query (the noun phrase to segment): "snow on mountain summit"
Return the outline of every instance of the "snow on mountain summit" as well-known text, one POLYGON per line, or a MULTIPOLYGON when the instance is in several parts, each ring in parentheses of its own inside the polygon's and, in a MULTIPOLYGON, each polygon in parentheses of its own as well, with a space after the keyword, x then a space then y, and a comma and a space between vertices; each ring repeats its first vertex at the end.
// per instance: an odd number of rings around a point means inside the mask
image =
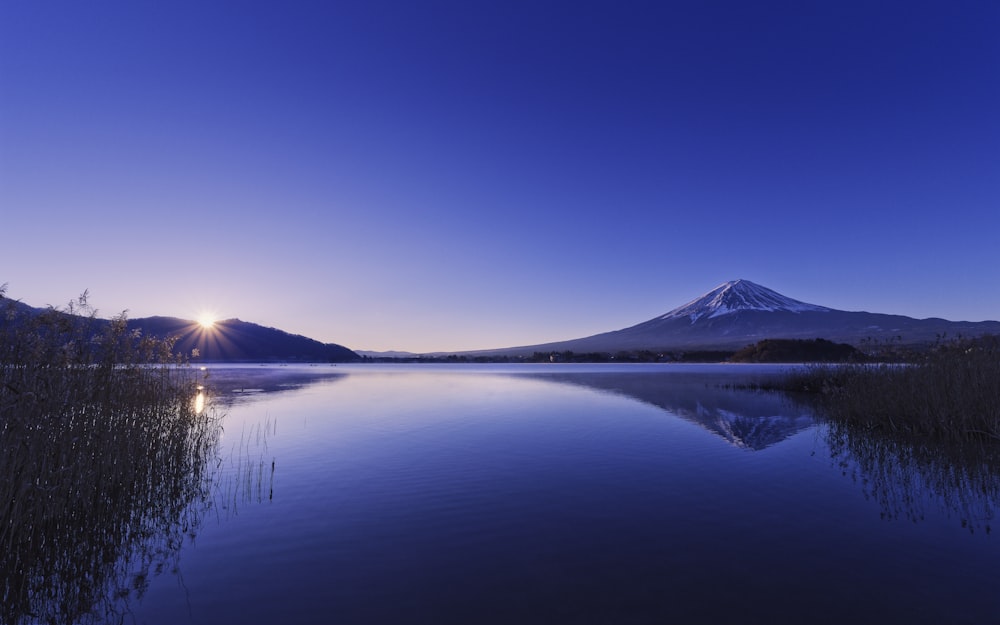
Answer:
POLYGON ((687 317, 693 322, 701 318, 712 318, 742 311, 786 311, 793 312, 816 311, 828 311, 832 309, 795 300, 747 280, 739 279, 722 284, 698 298, 663 315, 660 319, 687 317))

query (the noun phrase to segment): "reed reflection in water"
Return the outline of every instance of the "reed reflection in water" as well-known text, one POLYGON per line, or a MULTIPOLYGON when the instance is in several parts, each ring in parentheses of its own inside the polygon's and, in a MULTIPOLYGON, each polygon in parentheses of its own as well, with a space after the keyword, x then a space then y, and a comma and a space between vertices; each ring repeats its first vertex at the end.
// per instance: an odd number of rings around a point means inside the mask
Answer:
MULTIPOLYGON (((831 457, 842 473, 861 485, 864 497, 879 503, 882 519, 919 522, 926 519, 929 506, 934 506, 969 530, 990 533, 1000 499, 1000 448, 992 441, 955 444, 908 438, 865 426, 863 421, 849 423, 820 417, 824 424, 824 437, 831 457)), ((823 407, 812 407, 799 396, 768 392, 722 390, 732 379, 702 375, 680 383, 663 384, 663 377, 650 374, 552 375, 548 379, 617 393, 660 407, 674 415, 697 424, 740 448, 760 450, 780 442, 815 423, 812 414, 824 415, 823 407)))
MULTIPOLYGON (((69 404, 47 401, 35 393, 6 393, 0 396, 0 472, 4 477, 0 490, 0 622, 9 625, 32 623, 99 623, 120 621, 133 600, 141 599, 153 575, 175 571, 181 546, 194 536, 217 500, 228 510, 238 501, 260 497, 264 460, 252 458, 265 428, 239 445, 235 459, 224 463, 221 445, 221 418, 206 406, 206 390, 189 380, 191 374, 172 367, 122 372, 131 379, 104 386, 88 400, 69 404), (174 390, 164 394, 165 384, 174 390)), ((40 380, 34 371, 36 389, 91 385, 92 370, 52 369, 52 380, 40 380)), ((9 379, 12 389, 20 381, 9 379)))
POLYGON ((856 424, 830 422, 827 426, 826 440, 833 460, 844 474, 860 485, 865 497, 879 503, 882 519, 921 522, 927 518, 930 506, 934 506, 972 532, 981 531, 990 534, 1000 498, 1000 449, 988 443, 953 445, 897 437, 856 424))

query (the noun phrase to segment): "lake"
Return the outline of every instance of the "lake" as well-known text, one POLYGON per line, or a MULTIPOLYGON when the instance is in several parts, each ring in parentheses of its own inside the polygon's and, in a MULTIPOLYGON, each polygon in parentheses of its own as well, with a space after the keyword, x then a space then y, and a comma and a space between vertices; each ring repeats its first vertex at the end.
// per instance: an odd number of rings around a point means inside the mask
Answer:
POLYGON ((996 623, 1000 622, 1000 544, 990 530, 998 492, 995 465, 975 463, 965 468, 820 424, 809 408, 779 394, 734 390, 731 386, 780 374, 787 366, 723 365, 352 365, 211 367, 209 405, 224 415, 216 486, 181 544, 170 546, 127 594, 125 623, 280 623, 996 623))

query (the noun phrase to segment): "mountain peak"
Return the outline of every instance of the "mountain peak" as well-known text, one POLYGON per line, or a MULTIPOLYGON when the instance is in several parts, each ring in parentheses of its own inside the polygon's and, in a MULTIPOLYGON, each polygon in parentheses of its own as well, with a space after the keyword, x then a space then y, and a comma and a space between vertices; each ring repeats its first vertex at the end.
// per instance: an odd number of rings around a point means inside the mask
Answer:
POLYGON ((816 311, 829 311, 830 309, 821 306, 810 304, 789 298, 774 291, 745 279, 737 279, 720 285, 696 299, 663 315, 660 319, 687 317, 693 322, 701 318, 712 318, 743 311, 786 311, 793 312, 816 311))

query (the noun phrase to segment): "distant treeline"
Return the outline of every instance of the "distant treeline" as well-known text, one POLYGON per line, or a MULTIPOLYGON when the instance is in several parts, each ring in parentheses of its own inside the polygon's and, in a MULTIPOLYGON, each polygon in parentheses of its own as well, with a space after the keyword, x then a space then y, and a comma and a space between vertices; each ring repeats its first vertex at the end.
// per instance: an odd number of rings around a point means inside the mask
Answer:
POLYGON ((532 356, 523 360, 527 362, 564 362, 597 363, 631 362, 636 363, 669 362, 718 362, 726 360, 732 355, 732 351, 700 350, 671 352, 646 350, 634 350, 630 351, 576 353, 572 351, 552 352, 534 352, 532 356))
POLYGON ((731 355, 728 360, 732 362, 763 363, 799 362, 824 363, 857 362, 866 359, 862 352, 849 344, 837 343, 818 338, 811 340, 767 339, 746 347, 731 355))
POLYGON ((365 357, 366 362, 406 363, 583 363, 604 363, 627 362, 639 363, 666 362, 721 362, 727 360, 734 352, 727 351, 654 352, 650 350, 578 353, 571 351, 535 352, 528 356, 488 355, 471 356, 460 354, 441 356, 417 356, 406 358, 376 357, 365 357))
POLYGON ((365 358, 370 362, 445 363, 650 363, 665 362, 688 363, 748 362, 759 363, 800 362, 813 362, 830 363, 863 361, 866 357, 864 353, 848 344, 836 343, 823 339, 800 340, 796 339, 766 339, 737 351, 727 350, 691 350, 683 351, 625 350, 610 352, 536 351, 528 356, 490 355, 469 355, 455 354, 443 356, 417 356, 410 358, 365 358))

